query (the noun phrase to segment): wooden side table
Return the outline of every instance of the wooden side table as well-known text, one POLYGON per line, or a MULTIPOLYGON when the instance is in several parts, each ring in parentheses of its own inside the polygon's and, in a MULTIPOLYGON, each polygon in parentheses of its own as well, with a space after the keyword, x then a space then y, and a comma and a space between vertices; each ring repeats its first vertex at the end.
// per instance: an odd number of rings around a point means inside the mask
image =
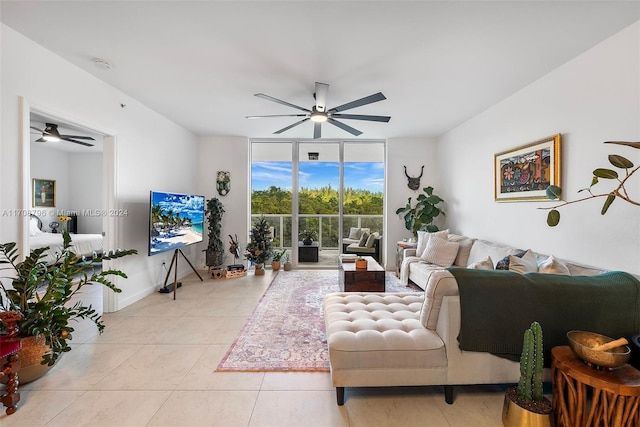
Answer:
POLYGON ((396 276, 400 278, 400 271, 401 267, 404 257, 404 249, 414 249, 417 247, 417 243, 415 242, 398 241, 396 245, 396 276))
POLYGON ((601 370, 590 367, 577 357, 568 346, 559 346, 552 349, 552 359, 553 411, 554 425, 559 427, 620 426, 640 426, 640 371, 628 364, 620 368, 612 370, 601 370))

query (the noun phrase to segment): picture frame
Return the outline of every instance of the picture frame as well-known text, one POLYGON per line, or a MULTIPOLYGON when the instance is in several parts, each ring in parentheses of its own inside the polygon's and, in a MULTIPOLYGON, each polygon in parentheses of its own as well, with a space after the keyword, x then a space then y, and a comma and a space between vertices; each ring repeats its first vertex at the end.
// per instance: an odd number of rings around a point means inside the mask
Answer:
POLYGON ((42 207, 52 208, 56 206, 56 181, 48 179, 32 179, 33 186, 32 191, 32 204, 33 208, 42 207))
POLYGON ((546 188, 550 185, 560 186, 560 154, 561 134, 558 134, 524 145, 509 149, 494 155, 494 196, 496 202, 537 201, 549 200, 546 196, 546 188))

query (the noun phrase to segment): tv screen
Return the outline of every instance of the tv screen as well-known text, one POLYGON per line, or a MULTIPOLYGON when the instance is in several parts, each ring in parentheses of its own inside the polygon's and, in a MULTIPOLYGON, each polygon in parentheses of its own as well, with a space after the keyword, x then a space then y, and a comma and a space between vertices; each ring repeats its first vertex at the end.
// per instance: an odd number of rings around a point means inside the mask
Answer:
POLYGON ((205 196, 151 191, 150 200, 149 255, 153 255, 167 251, 172 251, 191 244, 201 242, 203 238, 203 229, 205 196))

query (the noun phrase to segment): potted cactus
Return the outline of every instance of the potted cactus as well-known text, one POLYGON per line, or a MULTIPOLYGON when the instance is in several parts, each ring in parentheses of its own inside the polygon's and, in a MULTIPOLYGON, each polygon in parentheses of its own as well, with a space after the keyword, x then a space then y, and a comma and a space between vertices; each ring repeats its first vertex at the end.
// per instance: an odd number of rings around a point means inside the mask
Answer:
POLYGON ((502 418, 504 427, 525 426, 551 427, 551 419, 552 404, 543 394, 543 342, 542 329, 539 323, 534 321, 529 329, 525 330, 523 340, 523 348, 520 363, 521 376, 517 386, 510 387, 506 390, 502 418))

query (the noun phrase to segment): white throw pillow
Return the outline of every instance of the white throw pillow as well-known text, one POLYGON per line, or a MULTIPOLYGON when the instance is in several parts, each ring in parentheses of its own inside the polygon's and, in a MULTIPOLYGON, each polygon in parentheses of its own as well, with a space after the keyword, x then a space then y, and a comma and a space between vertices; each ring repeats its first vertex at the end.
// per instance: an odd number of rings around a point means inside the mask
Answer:
POLYGON ((348 239, 357 240, 359 240, 362 232, 360 228, 356 227, 351 227, 350 230, 349 234, 348 239))
POLYGON ((490 256, 487 256, 487 257, 481 260, 475 262, 469 265, 467 268, 471 269, 488 270, 493 270, 494 268, 494 264, 490 256))
POLYGON ((373 248, 374 244, 376 240, 379 236, 379 233, 375 232, 373 233, 371 233, 367 239, 366 244, 365 246, 368 248, 373 248))
POLYGON ((30 236, 34 236, 39 234, 43 232, 38 228, 38 219, 34 218, 31 218, 30 221, 30 236))
POLYGON ((537 270, 541 273, 549 274, 553 274, 570 275, 570 272, 567 266, 562 262, 558 260, 553 256, 549 256, 549 257, 542 261, 537 270))
POLYGON ((457 242, 451 242, 436 236, 431 236, 428 241, 427 245, 421 258, 424 262, 438 265, 444 267, 450 267, 453 263, 458 253, 459 245, 457 242))
POLYGON ((439 237, 446 240, 448 238, 448 234, 449 230, 442 230, 437 232, 431 233, 424 231, 418 231, 416 254, 415 256, 420 257, 422 256, 429 240, 433 236, 439 237))
POLYGON ((527 250, 523 256, 521 257, 509 255, 509 271, 513 271, 522 274, 532 272, 538 272, 538 267, 536 257, 534 253, 530 250, 527 250))

